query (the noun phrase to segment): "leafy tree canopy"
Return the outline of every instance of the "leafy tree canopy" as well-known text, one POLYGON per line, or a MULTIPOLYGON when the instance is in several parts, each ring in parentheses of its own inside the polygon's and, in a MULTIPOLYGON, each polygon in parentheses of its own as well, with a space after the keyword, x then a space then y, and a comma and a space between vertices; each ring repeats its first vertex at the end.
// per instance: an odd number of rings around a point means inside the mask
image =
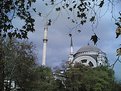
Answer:
POLYGON ((11 39, 11 37, 22 38, 27 38, 27 34, 30 30, 31 32, 35 31, 34 26, 34 21, 35 21, 32 17, 29 10, 30 10, 30 9, 32 5, 32 3, 36 2, 36 0, 1 0, 0 3, 0 34, 2 37, 6 37, 8 35, 11 39), (17 28, 12 22, 14 18, 15 19, 17 17, 18 17, 23 20, 25 21, 25 23, 22 27, 21 29, 17 28))
POLYGON ((109 67, 101 67, 93 68, 87 67, 83 65, 77 65, 73 67, 68 67, 70 68, 61 75, 58 75, 58 79, 59 77, 61 82, 62 80, 63 87, 65 90, 66 91, 110 91, 113 89, 110 87, 113 87, 114 75, 114 74, 113 70, 108 68, 109 67), (66 79, 62 79, 62 77, 64 78, 66 79))
MULTIPOLYGON (((33 15, 32 17, 32 13, 35 13, 39 15, 40 17, 43 16, 43 13, 38 11, 38 9, 36 6, 32 6, 32 4, 36 2, 36 0, 3 0, 1 1, 0 2, 0 9, 1 7, 0 14, 1 12, 0 17, 1 22, 0 23, 0 34, 2 37, 6 37, 8 35, 11 39, 11 37, 22 38, 28 38, 27 36, 28 32, 32 32, 35 31, 34 24, 35 21, 33 15), (21 28, 16 27, 14 23, 13 25, 13 20, 18 18, 18 17, 24 21, 24 22, 21 28)), ((55 21, 48 16, 55 10, 57 12, 66 11, 67 15, 67 19, 68 19, 73 23, 77 25, 75 26, 79 26, 84 24, 88 21, 89 21, 93 24, 95 24, 96 21, 98 21, 99 15, 97 14, 101 13, 99 11, 104 7, 109 7, 109 5, 115 6, 115 2, 117 2, 113 0, 42 0, 41 3, 46 5, 42 7, 47 7, 52 6, 50 11, 46 14, 49 19, 48 20, 48 25, 52 25, 50 24, 54 22, 55 21)), ((121 30, 120 27, 121 15, 119 12, 119 18, 117 19, 112 16, 116 22, 115 24, 117 25, 116 34, 116 38, 118 38, 121 33, 120 30, 121 30)), ((98 36, 97 36, 94 31, 94 35, 92 35, 90 39, 96 44, 98 40, 98 36)), ((118 3, 119 1, 117 0, 117 1, 118 3)), ((78 31, 80 31, 79 29, 78 31)))
MULTIPOLYGON (((0 60, 0 90, 3 91, 7 91, 16 90, 14 89, 21 91, 40 91, 38 90, 47 91, 53 91, 56 87, 55 81, 52 73, 51 69, 47 67, 39 66, 36 63, 36 56, 32 49, 34 49, 32 43, 30 43, 27 41, 22 42, 18 42, 17 40, 12 39, 8 39, 5 41, 0 41, 0 46, 2 46, 2 51, 3 49, 4 55, 2 56, 2 60, 0 60), (15 88, 11 88, 11 85, 14 80, 15 84, 15 88), (9 81, 7 82, 5 84, 5 81, 9 81)), ((2 53, 1 50, 0 53, 2 53)))

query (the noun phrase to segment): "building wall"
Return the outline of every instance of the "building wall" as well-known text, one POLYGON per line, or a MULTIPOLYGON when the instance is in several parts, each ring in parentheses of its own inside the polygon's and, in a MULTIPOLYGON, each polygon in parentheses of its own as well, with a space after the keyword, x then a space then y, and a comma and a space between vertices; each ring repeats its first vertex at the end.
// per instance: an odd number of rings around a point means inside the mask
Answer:
POLYGON ((95 67, 103 65, 103 66, 107 64, 106 61, 107 61, 106 54, 103 52, 98 51, 100 52, 89 51, 91 52, 86 52, 76 53, 74 56, 74 60, 73 61, 74 65, 76 63, 81 63, 87 66, 95 67), (87 60, 86 62, 84 61, 87 60))
POLYGON ((96 60, 92 57, 91 56, 80 56, 80 57, 78 57, 73 62, 75 64, 75 63, 81 63, 87 66, 91 66, 91 67, 97 67, 97 63, 96 60), (90 62, 92 62, 90 63, 90 62), (91 64, 92 63, 92 65, 91 64), (93 65, 93 66, 92 66, 93 65))

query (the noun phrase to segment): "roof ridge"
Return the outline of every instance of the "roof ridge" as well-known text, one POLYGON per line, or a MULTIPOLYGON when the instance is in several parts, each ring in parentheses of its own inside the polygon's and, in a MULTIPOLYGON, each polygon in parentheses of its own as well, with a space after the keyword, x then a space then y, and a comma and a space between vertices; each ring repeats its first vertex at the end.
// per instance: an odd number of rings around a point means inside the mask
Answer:
POLYGON ((80 52, 85 52, 89 51, 100 52, 102 50, 98 48, 98 47, 90 45, 87 45, 82 47, 77 51, 77 53, 80 52))

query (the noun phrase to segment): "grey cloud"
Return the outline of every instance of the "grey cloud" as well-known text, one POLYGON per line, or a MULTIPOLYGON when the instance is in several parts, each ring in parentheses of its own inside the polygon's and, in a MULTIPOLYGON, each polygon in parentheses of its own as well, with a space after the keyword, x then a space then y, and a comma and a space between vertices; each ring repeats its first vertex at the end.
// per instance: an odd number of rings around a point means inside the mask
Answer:
MULTIPOLYGON (((47 52, 47 65, 53 67, 58 65, 58 66, 64 61, 62 60, 67 60, 69 53, 70 40, 68 35, 70 32, 73 33, 73 37, 74 47, 75 52, 81 47, 88 44, 88 43, 93 44, 90 40, 91 35, 95 34, 94 33, 92 30, 91 24, 89 23, 88 23, 83 26, 81 26, 72 30, 72 29, 74 26, 74 24, 70 23, 64 16, 64 14, 60 14, 60 17, 54 22, 52 22, 52 26, 49 26, 48 31, 48 35, 47 52), (80 29, 81 31, 81 33, 79 33, 75 30, 77 30, 80 29)), ((119 39, 115 39, 115 29, 116 27, 114 23, 110 18, 111 16, 109 11, 108 14, 102 17, 98 22, 99 23, 97 27, 98 28, 94 28, 95 33, 99 36, 100 40, 98 41, 97 46, 99 48, 107 54, 109 61, 112 64, 116 59, 116 54, 115 50, 119 47, 120 40, 120 36, 119 39)), ((43 41, 42 42, 43 38, 45 20, 44 18, 40 18, 38 15, 34 14, 35 20, 36 20, 35 25, 35 29, 37 30, 33 33, 29 33, 29 38, 36 46, 38 61, 39 64, 41 64, 42 55, 43 41)), ((120 75, 118 74, 121 74, 121 70, 118 68, 121 66, 120 62, 118 65, 117 63, 115 68, 116 76, 121 79, 120 75)), ((45 11, 46 14, 47 10, 38 4, 40 4, 42 4, 38 1, 40 3, 35 5, 38 9, 43 9, 43 13, 45 11)), ((58 13, 54 13, 50 16, 53 16, 53 21, 57 14, 58 13)), ((17 20, 16 21, 17 23, 17 20)))

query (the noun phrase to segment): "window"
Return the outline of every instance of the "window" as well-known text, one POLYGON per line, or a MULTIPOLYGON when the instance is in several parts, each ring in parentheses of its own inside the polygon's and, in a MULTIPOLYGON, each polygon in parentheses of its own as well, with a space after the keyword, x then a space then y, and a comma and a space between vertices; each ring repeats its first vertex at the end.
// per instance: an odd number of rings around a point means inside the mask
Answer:
POLYGON ((91 61, 88 63, 90 67, 93 67, 94 66, 92 62, 91 61))
POLYGON ((83 63, 86 63, 87 61, 88 60, 84 59, 80 61, 83 63))

